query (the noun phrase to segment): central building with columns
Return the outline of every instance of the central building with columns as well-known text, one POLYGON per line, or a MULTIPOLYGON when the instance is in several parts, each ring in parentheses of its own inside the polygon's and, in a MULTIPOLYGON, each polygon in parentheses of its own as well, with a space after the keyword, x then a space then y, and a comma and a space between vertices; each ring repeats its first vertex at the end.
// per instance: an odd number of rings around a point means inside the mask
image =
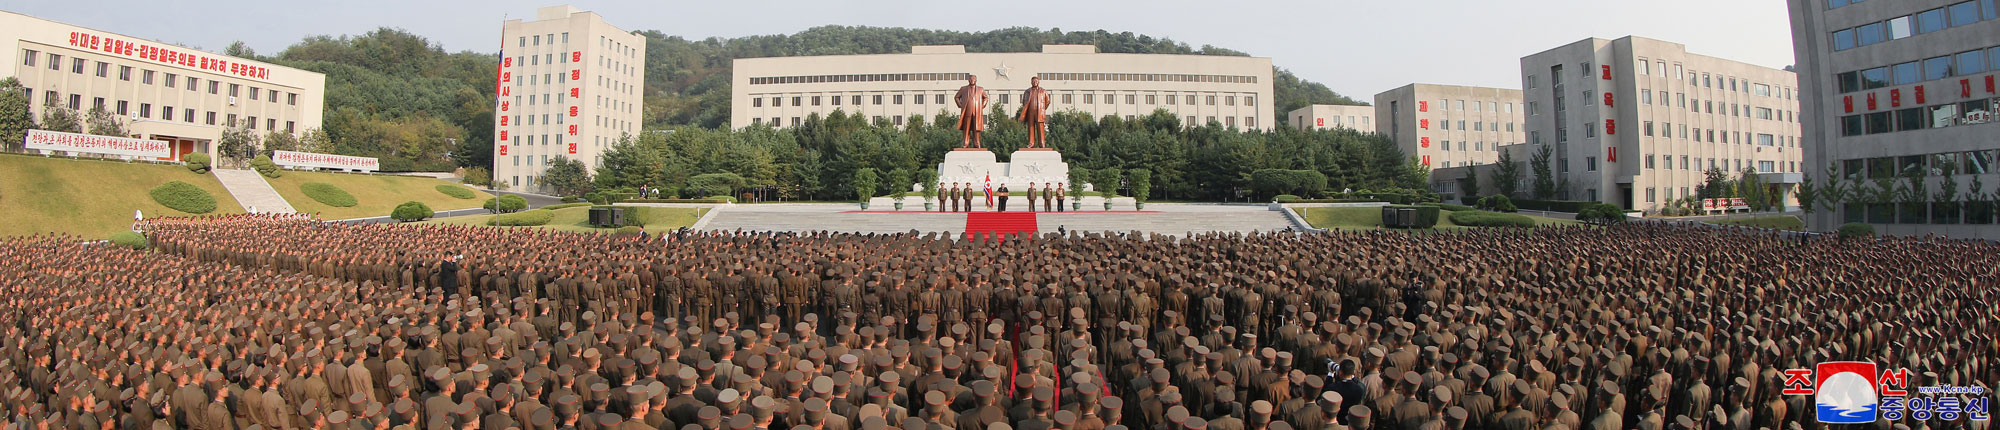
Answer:
POLYGON ((739 128, 762 124, 785 128, 795 126, 814 113, 825 116, 837 110, 867 116, 870 121, 901 126, 914 117, 934 118, 941 113, 958 114, 950 99, 972 74, 991 94, 990 106, 999 106, 1011 114, 1021 106, 1020 95, 1036 76, 1050 92, 1053 112, 1075 110, 1097 117, 1114 116, 1135 120, 1162 108, 1191 125, 1217 124, 1247 130, 1270 129, 1275 122, 1271 59, 1262 57, 1098 53, 1092 45, 1044 45, 1041 52, 1003 53, 969 53, 960 45, 914 46, 909 54, 809 56, 736 59, 733 68, 731 127, 739 128))

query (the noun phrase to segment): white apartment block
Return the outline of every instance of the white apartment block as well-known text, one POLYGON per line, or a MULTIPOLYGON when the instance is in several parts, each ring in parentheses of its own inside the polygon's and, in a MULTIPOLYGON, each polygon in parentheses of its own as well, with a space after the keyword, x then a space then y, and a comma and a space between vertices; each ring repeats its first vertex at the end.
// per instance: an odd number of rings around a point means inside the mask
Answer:
POLYGON ((1521 91, 1513 89, 1425 84, 1411 84, 1377 94, 1374 108, 1379 119, 1376 123, 1376 130, 1395 141, 1406 156, 1415 157, 1419 163, 1436 169, 1495 163, 1502 146, 1519 144, 1525 140, 1521 91))
POLYGON ((999 106, 1010 115, 1021 107, 1020 96, 1036 76, 1052 98, 1051 111, 1081 111, 1094 117, 1115 116, 1133 120, 1163 109, 1191 125, 1217 124, 1240 129, 1268 129, 1275 121, 1271 59, 1259 57, 1099 53, 1090 45, 1044 45, 1041 52, 1009 53, 967 53, 961 45, 913 47, 910 54, 810 56, 736 59, 733 70, 731 124, 735 129, 763 123, 775 127, 793 127, 815 113, 823 117, 839 109, 849 115, 864 115, 872 122, 901 126, 912 117, 934 118, 941 114, 960 114, 949 98, 973 75, 989 93, 991 106, 999 106))
POLYGON ((493 178, 515 189, 540 189, 535 183, 552 158, 559 156, 581 161, 592 172, 599 165, 601 154, 624 136, 637 134, 641 128, 642 96, 646 42, 644 36, 622 30, 605 22, 600 15, 567 6, 538 8, 535 21, 508 20, 502 24, 502 58, 499 78, 499 106, 496 110, 493 178))

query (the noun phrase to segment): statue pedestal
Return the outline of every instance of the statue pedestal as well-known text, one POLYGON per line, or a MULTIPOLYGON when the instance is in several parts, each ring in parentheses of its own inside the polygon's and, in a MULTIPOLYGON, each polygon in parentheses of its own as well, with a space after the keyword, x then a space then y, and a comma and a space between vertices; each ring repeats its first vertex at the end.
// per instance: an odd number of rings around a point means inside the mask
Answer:
POLYGON ((1005 183, 1014 193, 1024 192, 1029 183, 1034 183, 1038 188, 1050 182, 1068 183, 1068 164, 1063 162, 1060 152, 1044 148, 1035 148, 1016 151, 1007 163, 997 162, 997 156, 989 150, 955 150, 946 154, 943 162, 938 166, 939 182, 949 183, 956 182, 971 183, 976 188, 981 188, 990 174, 995 189, 1005 183))

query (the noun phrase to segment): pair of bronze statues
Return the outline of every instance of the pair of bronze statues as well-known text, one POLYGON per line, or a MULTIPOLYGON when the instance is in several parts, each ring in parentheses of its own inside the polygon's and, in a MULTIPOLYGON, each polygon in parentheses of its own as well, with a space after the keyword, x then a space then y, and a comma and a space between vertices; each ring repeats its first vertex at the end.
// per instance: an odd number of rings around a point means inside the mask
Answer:
MULTIPOLYGON (((968 84, 960 88, 954 98, 956 104, 961 110, 958 127, 962 132, 962 148, 983 148, 981 141, 981 134, 985 128, 985 119, 984 114, 989 98, 985 89, 977 85, 977 76, 967 75, 968 84)), ((1023 92, 1021 98, 1023 105, 1015 118, 1027 126, 1029 131, 1028 148, 1045 148, 1045 128, 1047 112, 1051 104, 1050 96, 1046 90, 1039 86, 1039 77, 1031 78, 1031 87, 1023 92)))

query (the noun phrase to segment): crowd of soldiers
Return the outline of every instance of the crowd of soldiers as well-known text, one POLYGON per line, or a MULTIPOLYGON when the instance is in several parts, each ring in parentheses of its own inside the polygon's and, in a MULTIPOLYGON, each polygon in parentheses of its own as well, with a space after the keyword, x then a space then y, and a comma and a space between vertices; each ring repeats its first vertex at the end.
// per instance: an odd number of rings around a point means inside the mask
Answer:
MULTIPOLYGON (((662 236, 612 236, 476 227, 343 225, 268 214, 147 221, 150 250, 139 251, 58 236, 0 239, 0 353, 0 404, 10 428, 131 429, 815 429, 1513 429, 1818 429, 1811 396, 1786 396, 1783 371, 1832 360, 1866 360, 1911 371, 1911 385, 1989 386, 2000 377, 1998 328, 2000 245, 1926 238, 1867 240, 1804 239, 1663 225, 1413 234, 1375 232, 1193 235, 1080 234, 987 238, 910 234, 675 233, 662 236)), ((1880 420, 1873 428, 1984 428, 1985 420, 1880 420)))

